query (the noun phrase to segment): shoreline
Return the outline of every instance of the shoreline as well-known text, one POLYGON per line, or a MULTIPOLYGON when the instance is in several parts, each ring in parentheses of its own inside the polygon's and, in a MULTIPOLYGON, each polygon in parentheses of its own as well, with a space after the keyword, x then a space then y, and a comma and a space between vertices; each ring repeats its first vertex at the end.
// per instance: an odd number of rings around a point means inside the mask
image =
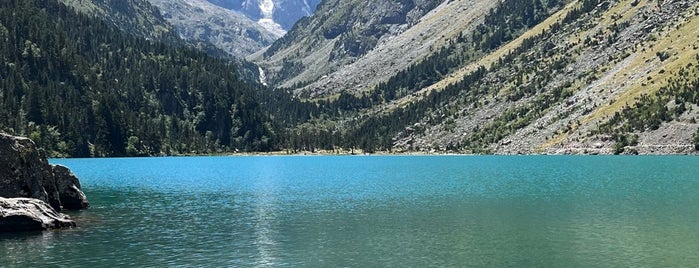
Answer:
POLYGON ((585 153, 577 151, 562 153, 551 153, 547 152, 537 153, 504 153, 482 154, 447 152, 423 152, 419 151, 403 152, 388 152, 382 151, 378 152, 368 153, 357 150, 353 153, 349 151, 331 151, 319 150, 314 152, 308 151, 291 152, 285 151, 261 152, 244 152, 208 153, 200 154, 196 153, 188 154, 166 155, 134 156, 98 157, 74 157, 52 158, 55 159, 78 159, 121 158, 148 158, 171 157, 245 157, 268 156, 398 156, 396 157, 405 156, 698 156, 699 152, 687 153, 629 153, 616 155, 611 153, 601 153, 589 152, 585 153))

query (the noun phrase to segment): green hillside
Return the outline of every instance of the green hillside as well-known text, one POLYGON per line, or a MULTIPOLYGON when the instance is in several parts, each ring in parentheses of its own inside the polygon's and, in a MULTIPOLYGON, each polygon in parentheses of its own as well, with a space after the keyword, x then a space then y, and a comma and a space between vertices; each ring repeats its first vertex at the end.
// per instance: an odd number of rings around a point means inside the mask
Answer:
POLYGON ((211 153, 227 151, 263 151, 277 149, 277 138, 274 125, 260 106, 260 89, 248 86, 240 80, 233 65, 228 60, 213 58, 193 48, 171 46, 128 34, 113 26, 94 17, 77 13, 56 1, 22 0, 5 1, 0 8, 0 56, 3 63, 0 67, 0 129, 7 133, 30 136, 47 150, 51 156, 112 156, 211 153))

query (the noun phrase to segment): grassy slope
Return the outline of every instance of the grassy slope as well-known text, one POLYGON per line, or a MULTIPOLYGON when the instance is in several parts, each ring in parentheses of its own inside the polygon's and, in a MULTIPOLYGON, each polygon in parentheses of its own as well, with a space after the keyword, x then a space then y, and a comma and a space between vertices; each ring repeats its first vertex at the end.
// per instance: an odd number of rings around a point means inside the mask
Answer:
MULTIPOLYGON (((668 85, 668 80, 676 71, 685 66, 693 59, 697 52, 693 47, 699 43, 699 17, 694 16, 679 27, 673 27, 659 32, 661 36, 644 44, 645 49, 631 54, 628 59, 610 67, 611 71, 593 84, 598 87, 611 88, 618 93, 618 97, 606 103, 581 120, 581 124, 589 126, 600 122, 629 105, 633 105, 640 96, 652 94, 662 87, 668 85), (661 62, 657 56, 657 52, 667 51, 672 56, 666 60, 661 62)), ((620 15, 621 19, 615 21, 618 23, 628 21, 643 7, 647 5, 655 5, 655 1, 642 0, 635 7, 630 4, 634 0, 625 0, 608 10, 599 24, 605 28, 613 24, 612 15, 620 15)), ((544 151, 565 142, 571 132, 566 132, 554 137, 540 146, 539 150, 544 151)), ((579 34, 583 36, 591 33, 583 32, 579 34)), ((575 125, 574 131, 582 126, 575 125)))
MULTIPOLYGON (((668 84, 668 79, 676 75, 677 71, 688 64, 698 52, 694 47, 699 47, 699 18, 694 11, 699 5, 695 2, 684 12, 677 25, 671 24, 653 30, 653 39, 631 41, 637 48, 626 48, 627 56, 597 64, 584 78, 568 77, 573 83, 572 90, 582 96, 593 98, 594 106, 590 111, 581 112, 573 110, 574 115, 564 115, 560 110, 548 109, 542 117, 555 118, 548 121, 541 120, 537 122, 556 126, 546 126, 544 131, 536 135, 547 135, 529 140, 533 148, 524 151, 537 152, 549 152, 556 147, 560 148, 584 138, 585 132, 595 129, 596 125, 607 120, 612 115, 627 105, 633 105, 640 95, 655 93, 659 88, 668 84), (657 53, 666 51, 671 56, 662 62, 658 57, 657 53), (569 129, 565 131, 551 130, 557 128, 565 129, 566 123, 569 129), (572 134, 579 135, 572 138, 572 134)), ((569 50, 581 50, 584 54, 574 53, 575 59, 583 62, 587 60, 594 61, 599 57, 606 57, 605 53, 599 52, 580 41, 586 37, 598 38, 602 41, 611 34, 612 25, 628 22, 632 24, 639 23, 639 16, 656 16, 655 12, 659 12, 656 1, 642 0, 633 6, 634 0, 611 1, 612 6, 601 14, 596 14, 590 23, 594 26, 586 30, 582 29, 568 31, 568 36, 562 36, 574 46, 569 50)), ((562 20, 570 10, 581 5, 581 1, 574 1, 543 22, 516 39, 469 65, 452 73, 443 80, 414 94, 408 96, 373 111, 381 113, 395 108, 404 107, 427 96, 429 92, 442 90, 448 86, 462 80, 464 76, 483 66, 489 68, 501 58, 522 44, 523 40, 541 33, 555 23, 562 20)), ((500 88, 499 96, 506 96, 513 87, 513 83, 509 82, 500 88)), ((422 137, 428 141, 441 139, 432 132, 422 137)), ((497 117, 497 111, 491 111, 487 118, 497 117)), ((530 138, 520 133, 510 138, 530 138)), ((500 108, 516 104, 503 102, 500 108)), ((464 135, 468 135, 469 129, 461 128, 464 135)), ((448 135, 437 131, 436 135, 444 137, 448 135)), ((475 122, 484 118, 471 118, 475 122)), ((568 102, 580 100, 571 98, 568 102)), ((433 129, 445 128, 437 126, 433 129)))
POLYGON ((454 72, 442 80, 420 91, 412 96, 407 96, 398 101, 398 105, 403 106, 410 102, 418 100, 421 97, 427 96, 428 93, 432 91, 439 91, 450 85, 458 82, 462 80, 464 76, 473 72, 482 66, 486 68, 490 68, 492 64, 496 62, 501 58, 509 53, 514 49, 520 46, 524 40, 540 33, 544 30, 549 29, 551 25, 561 20, 573 8, 580 4, 573 2, 562 9, 541 23, 524 33, 514 40, 506 44, 477 61, 462 68, 454 72))

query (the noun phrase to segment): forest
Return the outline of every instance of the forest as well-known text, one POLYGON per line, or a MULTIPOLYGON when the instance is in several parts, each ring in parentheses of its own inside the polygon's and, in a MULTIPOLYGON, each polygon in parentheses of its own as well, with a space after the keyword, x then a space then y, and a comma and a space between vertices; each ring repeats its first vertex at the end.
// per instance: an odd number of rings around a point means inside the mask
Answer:
POLYGON ((127 34, 114 26, 96 18, 80 14, 55 1, 27 0, 7 0, 0 8, 0 55, 3 63, 0 67, 0 130, 13 134, 29 136, 44 148, 49 156, 57 157, 67 156, 78 157, 160 155, 191 154, 244 151, 265 151, 279 149, 279 130, 263 107, 259 97, 265 89, 243 82, 235 70, 238 66, 228 59, 213 57, 196 49, 182 45, 171 45, 127 34))

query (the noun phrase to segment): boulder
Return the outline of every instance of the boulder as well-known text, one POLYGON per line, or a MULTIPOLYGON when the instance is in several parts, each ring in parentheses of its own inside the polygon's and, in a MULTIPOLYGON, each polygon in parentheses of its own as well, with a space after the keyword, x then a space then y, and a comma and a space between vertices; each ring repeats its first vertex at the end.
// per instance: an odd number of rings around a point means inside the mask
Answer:
POLYGON ((83 209, 89 207, 89 203, 86 196, 82 190, 79 180, 71 170, 64 166, 58 165, 53 165, 52 168, 56 186, 61 204, 64 209, 75 210, 83 209))
POLYGON ((79 181, 69 169, 61 166, 50 165, 46 159, 33 141, 27 138, 12 136, 0 133, 0 197, 11 198, 33 198, 41 200, 52 206, 55 210, 59 211, 63 208, 68 209, 83 209, 89 207, 89 203, 81 189, 79 181))
POLYGON ((75 227, 76 224, 66 215, 56 212, 50 205, 43 201, 31 198, 4 198, 0 197, 0 232, 37 231, 50 229, 67 228, 75 227))

